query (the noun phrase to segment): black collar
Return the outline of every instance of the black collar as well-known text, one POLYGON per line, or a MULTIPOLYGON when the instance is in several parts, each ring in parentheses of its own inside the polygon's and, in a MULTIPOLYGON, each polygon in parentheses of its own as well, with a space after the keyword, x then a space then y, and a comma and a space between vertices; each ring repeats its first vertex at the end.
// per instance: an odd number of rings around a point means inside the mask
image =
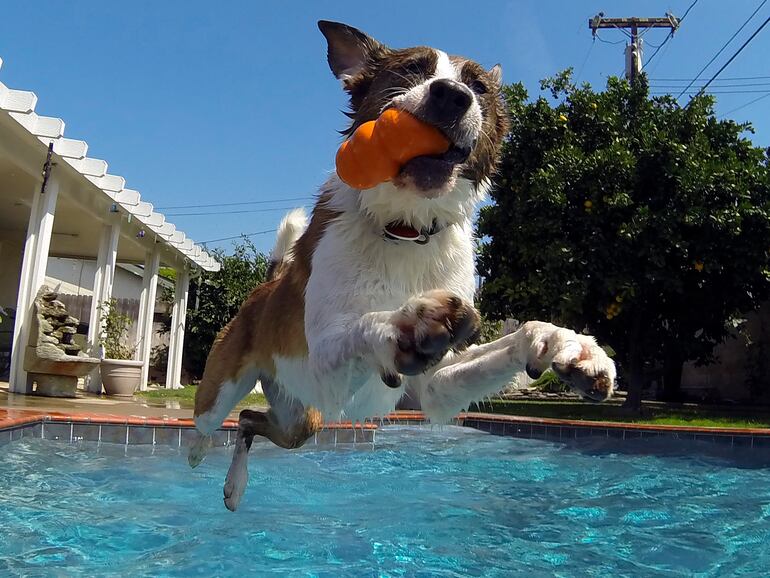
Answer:
POLYGON ((439 225, 435 219, 430 228, 423 228, 419 230, 410 225, 406 224, 401 221, 394 221, 387 224, 383 230, 383 237, 390 240, 411 241, 421 245, 427 244, 430 240, 430 237, 436 234, 445 228, 443 225, 439 225))

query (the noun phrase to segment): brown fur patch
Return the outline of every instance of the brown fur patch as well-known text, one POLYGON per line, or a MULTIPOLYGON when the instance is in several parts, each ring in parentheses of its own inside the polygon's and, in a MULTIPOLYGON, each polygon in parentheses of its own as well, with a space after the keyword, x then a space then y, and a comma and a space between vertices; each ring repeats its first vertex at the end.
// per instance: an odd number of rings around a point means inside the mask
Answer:
POLYGON ((246 372, 256 368, 261 375, 271 378, 275 376, 274 356, 289 357, 305 357, 308 351, 304 327, 304 299, 306 286, 312 269, 312 255, 327 226, 339 214, 325 207, 328 196, 322 196, 316 204, 311 221, 307 229, 297 242, 293 251, 294 259, 279 271, 279 276, 273 280, 257 286, 241 307, 237 314, 217 336, 208 357, 204 374, 196 394, 194 415, 201 415, 213 407, 222 384, 236 380, 246 372))
POLYGON ((350 94, 350 111, 348 115, 353 121, 343 134, 349 136, 363 123, 376 119, 387 104, 402 91, 404 92, 427 79, 434 73, 437 62, 437 54, 432 48, 422 47, 396 50, 377 44, 377 48, 371 52, 366 68, 359 74, 346 82, 345 87, 350 94))
MULTIPOLYGON (((349 137, 362 123, 376 119, 387 104, 402 91, 407 90, 431 77, 435 72, 438 56, 435 50, 428 47, 419 47, 395 50, 374 41, 368 47, 369 55, 366 67, 358 74, 344 83, 350 95, 350 110, 347 114, 352 120, 351 125, 341 133, 349 137)), ((482 95, 476 93, 483 115, 482 133, 470 157, 464 164, 460 175, 477 185, 491 176, 495 168, 503 138, 508 130, 508 119, 500 95, 500 86, 491 73, 474 61, 452 55, 449 59, 460 68, 460 81, 473 90, 474 83, 479 82, 485 91, 482 95)))
POLYGON ((495 169, 503 139, 508 130, 508 118, 503 105, 500 94, 500 86, 489 72, 476 62, 456 57, 450 57, 453 62, 462 66, 460 76, 461 81, 473 90, 475 82, 479 82, 486 92, 476 95, 482 110, 483 118, 482 132, 471 155, 464 165, 461 175, 478 185, 484 178, 490 177, 495 169))

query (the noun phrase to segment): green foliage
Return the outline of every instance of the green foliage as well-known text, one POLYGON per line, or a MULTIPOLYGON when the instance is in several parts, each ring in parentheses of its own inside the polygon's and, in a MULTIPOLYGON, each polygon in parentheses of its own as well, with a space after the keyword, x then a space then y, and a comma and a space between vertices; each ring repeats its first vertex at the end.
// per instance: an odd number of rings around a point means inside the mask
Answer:
POLYGON ((559 379, 553 371, 549 370, 543 373, 539 378, 528 386, 547 392, 557 393, 569 391, 570 388, 563 382, 559 379))
POLYGON ((481 328, 480 332, 479 343, 489 343, 501 337, 503 321, 497 320, 492 320, 483 315, 481 318, 481 328))
MULTIPOLYGON (((188 303, 183 359, 183 364, 190 375, 197 379, 202 376, 206 359, 216 336, 235 315, 242 304, 256 286, 264 281, 268 263, 267 257, 258 252, 251 241, 245 239, 234 246, 233 254, 227 255, 219 249, 212 252, 222 265, 219 272, 202 272, 198 278, 191 281, 188 303)), ((165 292, 164 299, 171 301, 172 292, 165 292)))
MULTIPOLYGON (((189 385, 179 389, 170 389, 162 388, 143 391, 137 391, 134 395, 138 397, 142 397, 146 399, 159 401, 172 400, 181 402, 182 404, 192 406, 194 402, 197 386, 193 385, 189 385)), ((262 394, 258 393, 251 393, 239 401, 237 407, 262 406, 268 406, 267 398, 262 394)))
POLYGON ((104 350, 104 354, 106 359, 127 360, 132 359, 136 350, 136 345, 131 346, 127 344, 129 327, 132 325, 133 321, 129 316, 120 312, 117 305, 117 300, 113 298, 106 302, 101 303, 103 324, 100 339, 100 343, 104 350))
POLYGON ((707 427, 766 428, 770 427, 770 414, 765 412, 737 411, 720 411, 719 408, 706 406, 669 406, 662 404, 653 407, 645 406, 641 414, 634 415, 625 410, 617 403, 592 404, 579 401, 535 401, 501 400, 494 399, 480 407, 472 407, 471 411, 482 411, 500 414, 546 418, 608 422, 629 422, 633 423, 698 427, 707 427))
POLYGON ((532 102, 521 84, 506 86, 503 93, 511 119, 511 132, 504 145, 501 164, 492 192, 494 204, 481 210, 478 226, 480 238, 479 271, 485 280, 481 293, 481 312, 497 320, 508 317, 548 319, 592 332, 615 349, 622 367, 638 375, 647 367, 663 365, 674 383, 684 361, 713 362, 713 350, 741 323, 741 313, 752 310, 768 297, 770 273, 770 192, 767 154, 741 135, 752 127, 714 117, 712 96, 699 96, 683 109, 672 96, 649 97, 645 76, 632 86, 624 80, 609 78, 605 92, 594 92, 589 85, 574 86, 569 71, 542 82, 554 101, 542 97, 532 102))
POLYGON ((176 270, 172 267, 159 267, 158 273, 160 277, 164 278, 172 282, 176 280, 176 270))

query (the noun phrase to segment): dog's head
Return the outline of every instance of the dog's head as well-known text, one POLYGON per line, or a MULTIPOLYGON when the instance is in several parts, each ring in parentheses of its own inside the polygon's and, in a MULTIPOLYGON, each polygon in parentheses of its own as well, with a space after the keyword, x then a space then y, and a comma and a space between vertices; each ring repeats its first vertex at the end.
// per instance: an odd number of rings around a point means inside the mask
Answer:
POLYGON ((494 170, 500 146, 507 127, 507 120, 499 95, 502 71, 498 65, 488 71, 476 62, 427 47, 391 49, 360 31, 344 24, 321 21, 318 26, 328 41, 328 61, 332 71, 350 95, 350 126, 342 133, 350 136, 361 124, 375 119, 386 109, 392 107, 407 111, 421 120, 438 128, 451 142, 451 148, 442 155, 419 157, 408 162, 390 185, 424 199, 436 198, 446 195, 464 183, 467 190, 475 190, 488 180, 494 170))

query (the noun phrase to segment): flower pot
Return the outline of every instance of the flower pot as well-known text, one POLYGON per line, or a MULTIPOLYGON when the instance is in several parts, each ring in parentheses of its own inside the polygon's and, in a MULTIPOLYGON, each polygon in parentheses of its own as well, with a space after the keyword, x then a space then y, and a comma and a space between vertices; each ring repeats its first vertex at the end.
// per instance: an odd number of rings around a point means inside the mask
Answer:
POLYGON ((102 359, 100 365, 100 369, 103 387, 106 394, 116 396, 131 397, 140 385, 143 362, 138 360, 128 360, 102 359))

